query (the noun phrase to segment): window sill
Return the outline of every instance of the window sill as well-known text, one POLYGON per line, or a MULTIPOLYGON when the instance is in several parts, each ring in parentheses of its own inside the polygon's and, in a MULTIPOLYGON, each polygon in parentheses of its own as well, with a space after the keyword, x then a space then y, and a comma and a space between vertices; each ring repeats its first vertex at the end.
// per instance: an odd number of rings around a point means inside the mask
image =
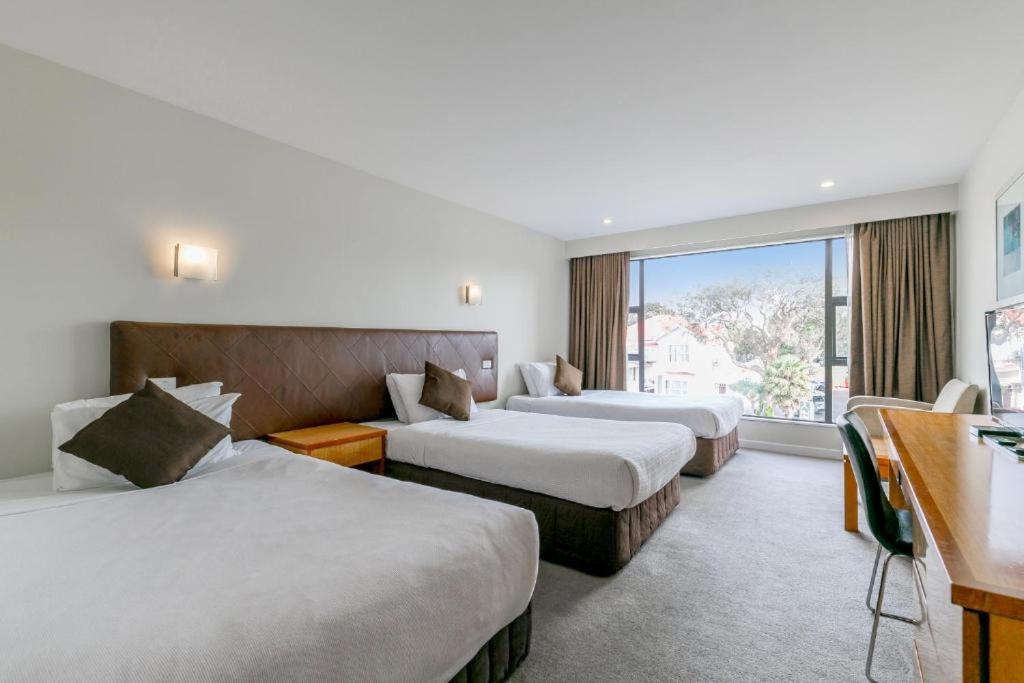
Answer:
POLYGON ((830 422, 821 422, 795 419, 753 416, 743 415, 740 422, 745 422, 786 425, 797 425, 802 427, 821 428, 835 428, 835 424, 830 422))

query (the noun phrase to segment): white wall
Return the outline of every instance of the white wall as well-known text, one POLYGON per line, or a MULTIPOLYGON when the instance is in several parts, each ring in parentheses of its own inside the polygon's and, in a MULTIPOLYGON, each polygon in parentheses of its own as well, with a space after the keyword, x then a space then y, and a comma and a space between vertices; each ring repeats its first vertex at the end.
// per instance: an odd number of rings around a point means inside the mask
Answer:
MULTIPOLYGON (((956 185, 943 186, 766 212, 571 241, 565 246, 569 257, 624 251, 642 254, 683 252, 771 242, 806 237, 853 223, 943 212, 957 211, 958 190, 956 185)), ((746 447, 820 457, 840 457, 841 443, 836 429, 830 425, 804 424, 758 419, 744 419, 740 426, 741 445, 746 447)))
POLYGON ((0 46, 0 306, 4 322, 0 346, 0 478, 49 468, 49 409, 55 402, 106 393, 108 381, 108 323, 115 319, 421 328, 492 329, 499 333, 501 398, 523 390, 514 363, 550 357, 567 346, 568 271, 563 243, 525 228, 422 194, 21 53, 0 46), (172 245, 179 241, 217 247, 221 257, 220 282, 181 281, 171 277, 172 245), (458 304, 458 286, 469 279, 483 286, 483 306, 469 307, 458 304))
MULTIPOLYGON (((956 317, 957 339, 957 373, 963 379, 985 388, 988 383, 986 342, 983 313, 996 307, 996 200, 1001 191, 1024 171, 1024 91, 1022 91, 981 150, 960 183, 960 210, 957 226, 957 304, 956 317)), ((983 395, 979 400, 978 408, 987 408, 987 398, 983 395)))

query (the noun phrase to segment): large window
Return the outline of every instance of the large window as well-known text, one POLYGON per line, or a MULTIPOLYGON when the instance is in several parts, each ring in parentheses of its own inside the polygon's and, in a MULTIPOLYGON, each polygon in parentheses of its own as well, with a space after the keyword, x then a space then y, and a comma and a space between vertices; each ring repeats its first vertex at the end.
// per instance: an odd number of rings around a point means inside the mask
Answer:
POLYGON ((745 414, 762 417, 827 422, 844 409, 848 398, 847 357, 849 345, 846 240, 832 239, 635 260, 631 263, 630 312, 627 347, 628 357, 627 390, 682 395, 721 393, 737 395, 743 400, 745 414))

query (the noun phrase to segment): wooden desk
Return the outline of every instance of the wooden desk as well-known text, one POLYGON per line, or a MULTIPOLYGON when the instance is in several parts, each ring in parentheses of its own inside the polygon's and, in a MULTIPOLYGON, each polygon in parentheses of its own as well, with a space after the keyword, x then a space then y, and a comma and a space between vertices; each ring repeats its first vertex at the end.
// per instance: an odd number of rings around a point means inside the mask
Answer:
MULTIPOLYGON (((859 527, 858 518, 858 487, 849 457, 844 446, 843 461, 844 515, 844 530, 857 533, 859 527)), ((888 439, 884 438, 872 437, 872 443, 876 456, 880 479, 884 481, 890 481, 889 490, 890 501, 896 508, 903 508, 907 506, 899 486, 894 485, 890 480, 891 462, 892 456, 889 447, 888 439)))
POLYGON ((1013 453, 987 446, 969 433, 970 425, 990 422, 985 416, 890 410, 880 411, 892 452, 896 457, 894 471, 914 514, 914 553, 920 564, 928 606, 928 619, 915 636, 915 647, 923 681, 1024 681, 1024 466, 1013 453))

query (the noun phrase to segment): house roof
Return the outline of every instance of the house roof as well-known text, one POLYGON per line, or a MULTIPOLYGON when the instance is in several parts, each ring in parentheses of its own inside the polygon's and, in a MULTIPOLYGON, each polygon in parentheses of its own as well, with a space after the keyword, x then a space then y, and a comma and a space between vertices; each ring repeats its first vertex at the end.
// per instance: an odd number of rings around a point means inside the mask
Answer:
MULTIPOLYGON (((680 315, 660 314, 644 319, 644 340, 645 346, 654 344, 667 335, 679 329, 687 330, 686 320, 680 315)), ((637 353, 638 324, 635 322, 627 327, 627 353, 637 353)))

